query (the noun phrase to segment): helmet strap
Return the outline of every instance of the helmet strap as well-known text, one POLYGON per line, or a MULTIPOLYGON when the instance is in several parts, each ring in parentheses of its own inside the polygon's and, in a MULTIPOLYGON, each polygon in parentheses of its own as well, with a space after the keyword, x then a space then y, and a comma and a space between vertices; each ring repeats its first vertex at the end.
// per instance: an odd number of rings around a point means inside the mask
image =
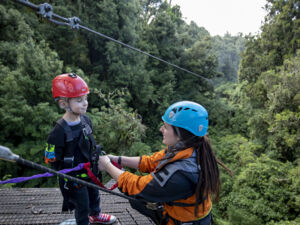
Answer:
POLYGON ((182 137, 180 131, 178 127, 174 126, 176 133, 180 140, 182 140, 182 137))
POLYGON ((80 114, 73 112, 69 104, 69 98, 67 98, 63 97, 65 98, 60 98, 61 101, 62 99, 65 103, 62 104, 68 104, 64 106, 63 107, 61 103, 59 104, 61 108, 66 110, 67 111, 77 116, 80 115, 80 114))
POLYGON ((70 106, 68 105, 66 108, 66 110, 76 116, 79 116, 80 114, 73 112, 70 106))
POLYGON ((68 112, 73 113, 73 112, 70 106, 67 106, 66 109, 68 112))
MULTIPOLYGON (((196 136, 192 136, 188 138, 189 139, 184 140, 183 141, 181 136, 180 139, 172 148, 174 152, 175 149, 175 151, 179 150, 179 151, 184 149, 191 146, 187 146, 188 143, 194 139, 195 139, 199 138, 196 136)), ((180 132, 178 128, 176 127, 174 128, 179 131, 178 132, 180 135, 180 132)))

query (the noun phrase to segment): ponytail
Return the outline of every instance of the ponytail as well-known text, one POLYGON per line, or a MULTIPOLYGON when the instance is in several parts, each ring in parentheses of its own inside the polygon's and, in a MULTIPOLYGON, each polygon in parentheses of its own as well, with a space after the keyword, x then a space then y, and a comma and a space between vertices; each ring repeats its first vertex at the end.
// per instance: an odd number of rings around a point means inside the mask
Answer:
POLYGON ((210 144, 210 142, 207 136, 204 136, 200 145, 196 148, 197 158, 197 165, 201 165, 201 170, 199 176, 196 188, 196 197, 195 216, 197 216, 199 209, 199 204, 202 203, 203 209, 205 205, 204 203, 210 193, 214 196, 213 200, 218 202, 221 185, 219 174, 219 170, 217 164, 217 160, 210 144))
POLYGON ((199 176, 195 191, 196 197, 195 209, 194 213, 196 217, 198 217, 199 205, 202 203, 203 210, 205 206, 205 201, 209 195, 213 195, 213 201, 218 201, 220 192, 221 185, 219 169, 217 164, 219 163, 230 175, 233 175, 230 169, 227 168, 221 161, 217 159, 211 146, 210 141, 207 135, 203 137, 199 137, 184 129, 180 128, 174 129, 178 135, 180 132, 180 141, 184 143, 184 148, 178 149, 179 150, 185 149, 193 146, 196 151, 196 159, 197 165, 199 169, 199 176))

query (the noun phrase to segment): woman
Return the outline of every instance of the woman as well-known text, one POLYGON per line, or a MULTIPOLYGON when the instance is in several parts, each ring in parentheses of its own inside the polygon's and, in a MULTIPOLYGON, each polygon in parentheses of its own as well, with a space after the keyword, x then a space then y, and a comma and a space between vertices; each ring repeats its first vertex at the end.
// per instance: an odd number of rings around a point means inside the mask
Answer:
POLYGON ((217 160, 213 152, 207 136, 208 122, 208 114, 205 108, 195 102, 185 101, 181 101, 170 106, 162 117, 164 124, 160 129, 163 135, 163 144, 168 147, 161 151, 155 153, 151 156, 134 157, 118 156, 101 156, 98 163, 98 169, 107 171, 114 179, 118 181, 118 186, 121 191, 133 197, 151 202, 155 202, 162 206, 161 210, 155 209, 151 209, 141 202, 137 201, 131 201, 131 206, 143 214, 149 217, 157 224, 191 224, 208 225, 212 223, 211 212, 212 206, 211 195, 218 199, 220 188, 219 170, 217 166, 217 160), (137 169, 143 172, 149 173, 148 175, 138 176, 129 172, 122 171, 111 164, 111 160, 119 163, 123 166, 137 169))

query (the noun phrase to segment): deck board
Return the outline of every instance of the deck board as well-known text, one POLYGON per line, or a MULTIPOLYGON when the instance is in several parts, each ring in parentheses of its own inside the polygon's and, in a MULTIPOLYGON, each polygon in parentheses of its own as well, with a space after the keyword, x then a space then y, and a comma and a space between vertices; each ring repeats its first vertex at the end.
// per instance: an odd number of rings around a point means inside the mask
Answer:
MULTIPOLYGON (((68 219, 74 219, 73 212, 67 213, 61 213, 62 200, 63 200, 60 192, 58 188, 0 188, 0 225, 57 225, 68 219)), ((117 221, 114 225, 153 225, 154 223, 148 218, 142 215, 135 210, 131 208, 129 203, 126 199, 100 191, 101 199, 101 206, 102 212, 112 214, 117 217, 117 221)))

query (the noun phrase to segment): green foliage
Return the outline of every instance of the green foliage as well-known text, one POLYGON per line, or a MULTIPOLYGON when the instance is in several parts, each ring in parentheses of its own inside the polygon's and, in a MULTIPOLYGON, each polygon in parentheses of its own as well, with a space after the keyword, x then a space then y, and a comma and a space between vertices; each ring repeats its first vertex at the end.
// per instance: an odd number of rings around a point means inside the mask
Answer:
POLYGON ((218 58, 218 66, 217 71, 220 73, 218 78, 213 82, 218 83, 226 81, 236 82, 237 80, 237 74, 240 62, 240 54, 243 52, 245 43, 245 39, 241 34, 237 36, 231 36, 231 35, 227 33, 223 37, 217 36, 213 37, 213 51, 216 55, 218 58))
MULTIPOLYGON (((6 183, 8 184, 3 184, 2 187, 5 188, 12 188, 16 185, 13 183, 6 183)), ((8 174, 4 176, 1 180, 7 180, 12 178, 11 174, 8 174)))
MULTIPOLYGON (((183 20, 179 7, 169 5, 167 1, 155 0, 146 1, 130 0, 76 1, 56 0, 51 1, 55 12, 66 17, 79 16, 83 25, 163 59, 213 80, 213 84, 202 79, 183 72, 151 58, 123 47, 106 39, 87 32, 80 32, 49 23, 24 7, 19 6, 11 1, 3 0, 0 6, 0 110, 1 144, 9 147, 17 154, 29 160, 39 163, 43 162, 43 148, 47 136, 61 112, 51 99, 51 81, 55 75, 65 72, 76 72, 86 80, 91 90, 88 113, 93 122, 94 133, 97 141, 107 153, 131 155, 143 155, 162 148, 160 131, 161 116, 171 103, 181 100, 192 100, 200 103, 208 109, 210 123, 209 132, 217 157, 225 163, 236 175, 232 178, 221 169, 222 190, 220 200, 215 206, 213 212, 217 224, 299 224, 299 167, 300 83, 299 76, 300 72, 299 33, 299 4, 297 0, 279 1, 268 0, 266 7, 268 14, 263 25, 261 34, 254 36, 232 36, 228 33, 223 37, 211 37, 206 29, 198 26, 193 22, 186 24, 183 20), (238 83, 234 83, 238 74, 238 83)), ((0 177, 4 179, 11 177, 29 176, 39 172, 7 162, 0 162, 0 177)), ((56 185, 56 177, 31 181, 16 185, 6 185, 6 187, 47 187, 56 185)))
MULTIPOLYGON (((246 143, 240 140, 232 136, 234 144, 226 136, 216 143, 218 150, 223 147, 225 151, 217 151, 218 155, 231 167, 236 175, 233 181, 222 175, 223 187, 222 196, 217 208, 217 215, 222 218, 227 217, 230 224, 296 224, 299 220, 299 134, 299 89, 300 83, 299 78, 299 54, 297 50, 299 46, 299 7, 295 1, 268 1, 267 9, 269 14, 262 28, 262 34, 254 37, 248 35, 239 70, 239 82, 233 91, 221 85, 217 90, 219 96, 223 97, 224 103, 229 103, 234 114, 230 121, 235 121, 240 125, 241 129, 233 125, 228 127, 232 131, 236 132, 248 138, 246 143), (234 148, 229 150, 228 143, 234 148)), ((221 225, 222 220, 218 218, 221 225)))
POLYGON ((265 144, 265 151, 273 157, 282 160, 294 161, 300 155, 299 150, 299 128, 299 104, 298 100, 300 80, 299 66, 300 64, 299 54, 289 60, 285 61, 283 66, 279 67, 275 70, 271 70, 263 72, 255 84, 246 84, 244 89, 248 94, 251 89, 251 94, 249 98, 252 107, 248 112, 250 118, 248 122, 250 136, 260 142, 265 144))
POLYGON ((101 144, 106 152, 107 153, 119 154, 124 155, 130 155, 130 150, 133 149, 136 151, 138 146, 141 147, 140 152, 148 151, 149 147, 141 143, 141 139, 145 132, 146 127, 141 123, 141 119, 137 112, 127 106, 125 101, 123 99, 125 95, 128 95, 128 92, 124 90, 116 90, 115 92, 109 93, 105 95, 99 92, 99 96, 106 104, 106 106, 101 107, 101 112, 97 109, 92 109, 92 114, 90 115, 93 120, 93 124, 95 137, 96 141, 101 144))
POLYGON ((294 210, 298 211, 299 203, 295 200, 295 196, 299 195, 299 188, 293 188, 293 186, 299 183, 299 178, 294 182, 290 173, 293 167, 291 163, 282 163, 271 159, 264 155, 263 155, 254 162, 247 165, 236 178, 233 186, 233 190, 230 194, 231 204, 227 211, 231 224, 255 224, 255 220, 259 224, 265 224, 270 221, 293 220, 297 214, 294 210))
POLYGON ((297 218, 296 219, 291 221, 287 220, 285 220, 277 222, 273 221, 269 223, 266 224, 269 225, 298 225, 300 223, 300 219, 299 217, 297 218))
MULTIPOLYGON (((63 64, 58 59, 57 54, 49 49, 49 48, 44 42, 36 43, 32 37, 32 32, 28 32, 24 40, 16 40, 2 41, 0 44, 1 53, 8 51, 16 56, 8 62, 5 57, 1 57, 0 66, 1 86, 0 90, 1 94, 0 102, 1 108, 0 112, 1 118, 0 122, 1 127, 5 127, 1 136, 1 140, 6 141, 13 137, 16 145, 29 137, 35 137, 40 138, 45 136, 47 128, 43 125, 48 124, 49 116, 56 117, 55 109, 51 108, 48 103, 51 98, 51 78, 50 74, 56 74, 60 72, 63 64)), ((12 26, 19 26, 24 25, 20 15, 17 11, 10 10, 6 15, 6 17, 14 15, 19 17, 19 24, 7 24, 4 29, 12 30, 12 26)))

